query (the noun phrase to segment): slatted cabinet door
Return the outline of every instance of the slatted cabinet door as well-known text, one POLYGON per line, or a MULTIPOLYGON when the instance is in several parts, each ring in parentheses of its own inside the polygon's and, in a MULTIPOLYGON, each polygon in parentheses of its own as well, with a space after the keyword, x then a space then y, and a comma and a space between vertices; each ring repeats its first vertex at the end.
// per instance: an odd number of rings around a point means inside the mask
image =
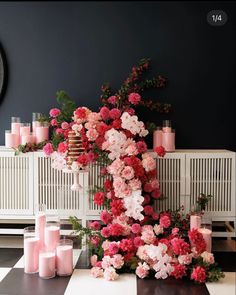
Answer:
POLYGON ((209 194, 213 196, 206 209, 206 210, 211 211, 212 216, 217 218, 224 217, 224 220, 233 220, 235 217, 235 153, 223 150, 218 152, 216 151, 209 152, 186 153, 186 193, 188 196, 189 208, 195 205, 198 196, 201 193, 209 194))
POLYGON ((14 150, 10 149, 6 151, 0 151, 0 215, 6 216, 7 215, 17 216, 22 215, 28 216, 33 214, 33 154, 31 153, 23 154, 16 156, 14 150))

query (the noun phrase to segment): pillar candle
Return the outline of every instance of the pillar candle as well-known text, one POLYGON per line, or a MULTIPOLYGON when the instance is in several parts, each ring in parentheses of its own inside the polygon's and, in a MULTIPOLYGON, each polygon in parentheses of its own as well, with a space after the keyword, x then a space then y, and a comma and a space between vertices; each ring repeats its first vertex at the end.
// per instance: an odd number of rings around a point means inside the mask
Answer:
POLYGON ((22 135, 21 138, 21 144, 24 145, 27 143, 29 143, 34 144, 36 140, 35 141, 35 136, 34 136, 31 134, 27 135, 22 135))
POLYGON ((201 217, 198 215, 191 215, 190 218, 190 230, 194 229, 192 228, 199 229, 201 226, 201 217))
POLYGON ((197 230, 202 234, 206 244, 206 251, 210 253, 211 253, 212 247, 212 231, 206 228, 201 228, 197 230))
POLYGON ((34 273, 38 272, 38 268, 39 252, 39 239, 36 237, 32 237, 30 238, 25 238, 24 241, 24 269, 25 273, 34 273))
POLYGON ((173 132, 163 132, 162 137, 162 145, 168 153, 169 152, 175 151, 175 133, 173 132))
POLYGON ((55 277, 55 271, 56 267, 55 260, 55 252, 51 252, 43 251, 39 253, 39 276, 42 278, 47 279, 55 277))
POLYGON ((6 130, 5 133, 5 146, 8 147, 13 148, 17 148, 18 144, 17 146, 17 139, 18 135, 11 133, 11 131, 10 130, 6 130))
POLYGON ((60 276, 64 276, 71 275, 73 270, 73 247, 72 245, 64 244, 60 244, 62 245, 58 245, 56 249, 56 258, 57 274, 60 276))
POLYGON ((42 126, 37 126, 36 129, 36 142, 37 144, 44 141, 49 139, 49 128, 48 126, 44 126, 40 125, 42 126))
POLYGON ((156 129, 153 133, 153 149, 157 147, 162 146, 162 133, 163 133, 161 129, 160 128, 160 127, 156 129))
POLYGON ((45 230, 45 245, 47 249, 51 250, 55 250, 56 248, 56 246, 60 239, 60 227, 55 225, 46 225, 45 230))
POLYGON ((39 241, 41 250, 44 246, 44 238, 45 230, 46 220, 46 216, 44 212, 38 212, 35 217, 35 222, 36 236, 39 238, 40 242, 39 241))
POLYGON ((30 123, 21 123, 20 128, 20 136, 25 136, 30 135, 30 123))

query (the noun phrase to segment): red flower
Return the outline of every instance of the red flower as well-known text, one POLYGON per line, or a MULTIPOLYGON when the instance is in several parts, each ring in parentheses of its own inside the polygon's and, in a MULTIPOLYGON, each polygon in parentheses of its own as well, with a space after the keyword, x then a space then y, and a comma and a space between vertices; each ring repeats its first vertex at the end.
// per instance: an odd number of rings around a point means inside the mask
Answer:
POLYGON ((174 253, 177 255, 185 255, 189 253, 190 253, 190 245, 187 243, 182 239, 178 238, 175 238, 171 240, 171 244, 173 248, 174 253))
POLYGON ((115 108, 114 108, 110 110, 109 113, 110 118, 114 120, 119 118, 121 115, 121 113, 119 109, 115 108))
POLYGON ((165 228, 168 228, 171 224, 171 220, 169 216, 165 215, 166 216, 161 216, 160 219, 160 225, 165 228))
POLYGON ((89 228, 95 230, 100 230, 101 229, 101 225, 100 222, 96 221, 92 222, 89 223, 89 228))
POLYGON ((59 149, 57 149, 59 153, 65 153, 67 151, 68 147, 68 145, 66 143, 62 142, 60 144, 59 142, 58 148, 59 149))
POLYGON ((136 223, 134 223, 131 228, 131 229, 134 234, 137 234, 141 232, 141 228, 140 224, 136 223))
POLYGON ((121 119, 115 119, 112 123, 112 127, 116 129, 120 129, 121 127, 121 123, 122 123, 121 119))
POLYGON ((97 192, 94 196, 94 202, 96 205, 100 205, 99 206, 104 204, 105 197, 104 192, 97 192))
POLYGON ((138 248, 140 246, 144 245, 144 241, 140 238, 142 237, 137 236, 139 237, 135 237, 133 241, 135 247, 138 248))
POLYGON ((161 195, 161 193, 159 189, 155 189, 157 190, 154 190, 151 194, 152 197, 156 199, 160 197, 161 195))
POLYGON ((197 267, 193 269, 191 276, 191 279, 195 280, 196 282, 203 283, 206 281, 206 272, 204 268, 199 266, 197 266, 197 267))
POLYGON ((90 241, 94 246, 98 246, 100 240, 99 236, 95 235, 96 236, 92 236, 90 239, 90 241))
POLYGON ((149 205, 148 205, 144 207, 144 213, 147 215, 152 215, 154 211, 153 207, 149 205))
POLYGON ((105 224, 109 224, 112 220, 112 217, 108 211, 104 210, 100 213, 100 217, 101 221, 105 223, 105 224))
POLYGON ((106 238, 108 238, 110 235, 110 231, 108 227, 104 227, 103 229, 102 227, 101 234, 102 236, 106 238))
POLYGON ((112 214, 115 216, 115 217, 120 215, 124 210, 123 203, 123 201, 119 199, 115 199, 110 203, 111 209, 112 214))
POLYGON ((143 141, 138 141, 136 144, 137 148, 139 153, 145 153, 147 150, 147 146, 145 142, 143 141))
POLYGON ((132 239, 122 239, 120 243, 120 249, 124 252, 132 252, 134 249, 134 247, 132 239))
POLYGON ((107 179, 106 181, 105 179, 104 186, 104 187, 106 191, 110 191, 112 188, 112 184, 111 180, 107 179))
POLYGON ((186 276, 186 267, 184 265, 178 264, 174 266, 174 270, 171 274, 171 276, 175 277, 176 279, 180 279, 184 276, 186 276))
POLYGON ((124 231, 124 227, 121 225, 117 223, 113 223, 115 224, 111 224, 109 225, 110 235, 114 236, 118 236, 122 235, 124 231))
POLYGON ((88 165, 88 161, 89 163, 87 155, 83 154, 82 154, 77 158, 77 162, 82 165, 84 166, 88 165))
POLYGON ((79 119, 83 119, 86 118, 87 113, 86 115, 86 109, 85 109, 81 107, 80 107, 76 109, 74 113, 79 119))
POLYGON ((134 93, 130 93, 128 96, 128 99, 131 104, 136 105, 140 102, 141 98, 141 97, 138 93, 132 92, 134 93))
POLYGON ((159 146, 159 147, 154 148, 154 152, 156 152, 158 156, 163 157, 165 156, 166 152, 164 147, 163 146, 159 146))
POLYGON ((190 240, 193 247, 195 247, 197 252, 200 253, 204 252, 206 249, 206 244, 202 234, 197 231, 199 230, 195 229, 192 229, 192 230, 188 232, 188 235, 190 240))
POLYGON ((110 112, 108 108, 104 106, 104 108, 103 106, 100 110, 100 114, 103 120, 107 120, 110 119, 110 112))
POLYGON ((101 122, 97 124, 96 129, 99 134, 100 135, 104 135, 106 131, 110 129, 111 127, 104 123, 105 122, 101 122))
POLYGON ((99 149, 100 148, 101 150, 102 146, 102 145, 105 140, 106 139, 102 136, 98 136, 96 140, 95 141, 95 142, 99 149))

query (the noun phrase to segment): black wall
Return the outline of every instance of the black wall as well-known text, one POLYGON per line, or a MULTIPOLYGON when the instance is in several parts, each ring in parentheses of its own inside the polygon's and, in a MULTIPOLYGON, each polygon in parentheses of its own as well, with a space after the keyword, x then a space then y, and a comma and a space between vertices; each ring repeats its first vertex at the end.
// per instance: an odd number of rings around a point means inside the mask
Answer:
MULTIPOLYGON (((85 105, 95 110, 99 107, 100 86, 108 80, 116 88, 123 81, 132 66, 142 57, 150 57, 152 61, 152 74, 161 73, 169 79, 168 86, 163 90, 148 94, 151 98, 172 103, 173 113, 169 116, 176 130, 177 139, 176 144, 177 148, 223 148, 236 150, 235 90, 235 63, 236 59, 235 24, 235 5, 233 1, 185 2, 154 2, 144 1, 141 2, 0 2, 0 41, 5 49, 9 66, 9 82, 5 97, 0 106, 0 144, 4 145, 4 130, 10 128, 10 116, 19 116, 26 122, 31 120, 32 111, 37 111, 47 113, 50 108, 56 106, 55 91, 63 89, 80 105, 85 105), (206 14, 213 9, 222 9, 228 14, 228 21, 223 27, 212 27, 206 21, 206 14)), ((157 124, 167 117, 148 112, 142 112, 141 119, 148 120, 153 119, 157 124)))

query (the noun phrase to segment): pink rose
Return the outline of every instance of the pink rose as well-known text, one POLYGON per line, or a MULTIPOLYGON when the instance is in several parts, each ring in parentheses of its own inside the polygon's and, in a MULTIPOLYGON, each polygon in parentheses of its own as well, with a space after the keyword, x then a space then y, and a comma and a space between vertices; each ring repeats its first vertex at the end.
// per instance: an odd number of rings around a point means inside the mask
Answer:
POLYGON ((55 118, 50 121, 51 126, 55 126, 53 127, 58 126, 57 120, 55 118))
POLYGON ((117 100, 116 96, 112 95, 114 96, 110 96, 107 101, 109 101, 107 102, 113 105, 115 105, 117 101, 117 100))
POLYGON ((66 122, 62 122, 61 127, 61 128, 65 130, 69 128, 70 126, 70 124, 66 122))
POLYGON ((128 99, 131 104, 136 105, 140 102, 141 98, 141 96, 137 93, 133 93, 135 92, 131 93, 128 95, 128 99))
POLYGON ((58 116, 61 112, 58 108, 54 108, 52 109, 51 109, 49 113, 51 117, 55 117, 54 118, 58 116))
POLYGON ((109 114, 110 118, 114 120, 114 119, 118 119, 121 115, 121 113, 119 109, 115 108, 113 108, 113 109, 109 111, 109 114))
POLYGON ((47 143, 43 148, 44 153, 48 156, 49 156, 53 153, 54 149, 53 151, 53 145, 51 143, 47 143))

